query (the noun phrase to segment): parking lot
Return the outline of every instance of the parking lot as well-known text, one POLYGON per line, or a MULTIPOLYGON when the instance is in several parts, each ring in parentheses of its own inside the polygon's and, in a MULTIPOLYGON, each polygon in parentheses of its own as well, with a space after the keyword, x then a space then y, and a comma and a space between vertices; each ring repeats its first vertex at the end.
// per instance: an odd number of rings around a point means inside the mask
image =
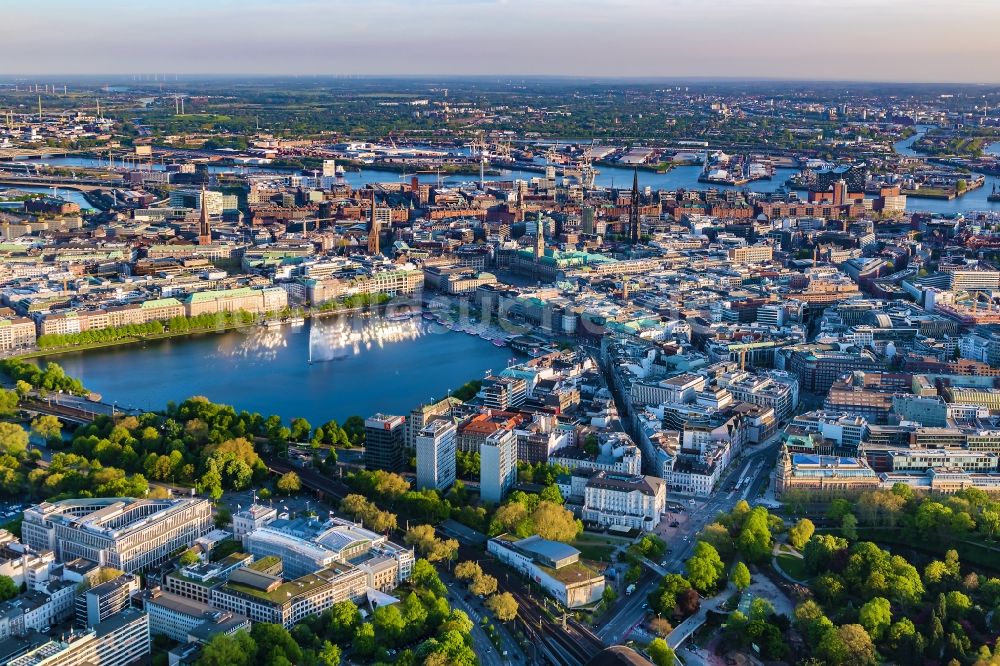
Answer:
POLYGON ((28 507, 29 503, 4 501, 0 503, 0 526, 6 524, 22 515, 24 509, 28 507))

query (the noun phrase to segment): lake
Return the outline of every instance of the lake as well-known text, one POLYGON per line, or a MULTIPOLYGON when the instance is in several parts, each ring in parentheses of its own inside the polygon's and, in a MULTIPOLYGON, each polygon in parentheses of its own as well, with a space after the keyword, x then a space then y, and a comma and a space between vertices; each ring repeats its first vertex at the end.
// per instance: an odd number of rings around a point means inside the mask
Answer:
POLYGON ((210 334, 66 354, 54 358, 70 375, 80 378, 86 387, 101 394, 104 402, 148 410, 161 408, 169 401, 179 402, 194 395, 266 415, 277 414, 287 420, 301 415, 315 425, 334 418, 342 422, 349 415, 367 416, 379 412, 407 415, 416 405, 445 395, 470 380, 481 379, 487 370, 500 371, 512 360, 512 351, 466 333, 445 331, 418 318, 392 323, 378 317, 360 317, 345 325, 329 319, 297 326, 266 327, 256 326, 220 334, 210 334))

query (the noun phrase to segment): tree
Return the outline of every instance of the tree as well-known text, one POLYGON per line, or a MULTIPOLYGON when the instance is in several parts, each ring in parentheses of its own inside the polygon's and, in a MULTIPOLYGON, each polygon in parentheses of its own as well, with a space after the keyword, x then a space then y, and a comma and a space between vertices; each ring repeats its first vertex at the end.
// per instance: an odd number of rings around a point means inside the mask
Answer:
POLYGON ((302 661, 302 650, 290 634, 282 625, 263 622, 254 623, 250 634, 257 646, 256 663, 271 664, 296 664, 302 661))
POLYGON ((815 527, 812 521, 807 518, 802 518, 790 529, 788 534, 789 538, 789 543, 796 549, 801 551, 809 540, 813 535, 815 531, 815 527))
POLYGON ((57 417, 50 415, 38 415, 31 423, 31 429, 37 436, 47 442, 58 441, 61 437, 62 425, 57 417))
POLYGON ((532 515, 532 520, 538 535, 546 539, 565 542, 572 541, 582 530, 582 523, 574 518, 574 513, 560 505, 550 501, 541 500, 532 515))
POLYGON ((373 655, 378 645, 375 636, 375 629, 372 623, 364 623, 357 626, 352 644, 353 652, 360 656, 367 657, 373 655))
POLYGON ((847 499, 837 498, 832 501, 828 507, 826 514, 826 517, 834 521, 841 521, 845 515, 852 512, 853 506, 847 499))
POLYGON ((724 560, 729 560, 735 552, 735 545, 727 527, 720 522, 715 522, 706 526, 698 536, 698 538, 711 544, 718 552, 724 560))
POLYGON ((518 604, 511 593, 504 592, 499 594, 495 594, 486 600, 486 607, 490 609, 501 622, 505 622, 510 621, 516 618, 518 610, 518 604))
POLYGON ((741 592, 747 588, 751 582, 751 577, 748 567, 742 562, 737 562, 733 567, 731 571, 730 578, 731 581, 736 587, 741 592))
POLYGON ((673 630, 673 626, 665 619, 656 617, 650 620, 647 626, 650 631, 653 635, 665 638, 673 630))
POLYGON ((478 596, 485 596, 490 595, 496 592, 498 586, 498 582, 496 578, 487 574, 483 574, 472 579, 469 585, 469 591, 478 596))
POLYGON ((280 476, 276 483, 276 489, 289 496, 301 490, 301 479, 295 471, 290 471, 280 476))
POLYGON ((331 638, 338 643, 348 640, 353 634, 355 629, 361 620, 361 615, 357 606, 351 600, 345 600, 337 603, 332 606, 328 612, 329 621, 328 628, 328 632, 331 638))
POLYGON ((222 478, 220 473, 214 460, 209 460, 208 467, 197 483, 197 490, 202 493, 209 495, 214 500, 220 499, 223 493, 222 482, 222 478))
POLYGON ((459 580, 472 580, 483 573, 479 564, 475 561, 465 561, 457 564, 454 568, 454 575, 459 580))
POLYGON ((250 635, 241 630, 232 635, 218 634, 207 644, 203 647, 196 666, 250 666, 255 663, 255 656, 257 649, 256 643, 250 635))
POLYGON ((198 554, 192 549, 188 549, 179 557, 178 562, 181 566, 189 566, 197 563, 199 560, 198 554))
POLYGON ((9 455, 15 458, 21 458, 27 451, 28 444, 29 440, 27 432, 18 424, 6 422, 0 422, 0 455, 9 455))
POLYGON ((675 662, 675 655, 673 651, 662 638, 655 638, 649 644, 647 650, 651 659, 656 666, 673 666, 675 662))
POLYGON ((857 624, 848 624, 840 627, 837 632, 846 649, 846 657, 844 664, 860 666, 877 663, 875 648, 870 637, 863 627, 857 624))
POLYGON ((758 597, 753 599, 749 608, 748 617, 749 621, 765 621, 775 614, 774 605, 769 601, 761 597, 758 597))
POLYGON ((659 614, 669 615, 674 613, 678 606, 679 595, 691 589, 691 583, 681 575, 671 573, 662 579, 657 589, 649 597, 650 606, 659 614))
POLYGON ((686 562, 687 577, 692 587, 704 594, 715 589, 716 585, 724 570, 724 564, 715 548, 706 542, 700 541, 696 544, 692 557, 686 562))
POLYGON ((422 558, 415 561, 413 567, 411 575, 411 581, 414 585, 425 588, 434 593, 436 596, 443 597, 447 596, 447 589, 441 581, 435 568, 425 559, 422 558))
POLYGON ((453 559, 456 555, 459 545, 455 539, 445 540, 437 538, 434 527, 427 524, 415 526, 409 529, 404 537, 405 544, 414 546, 430 562, 453 559))
POLYGON ((15 383, 15 391, 18 397, 22 400, 30 394, 32 387, 28 382, 19 379, 15 383))
POLYGON ((292 419, 290 426, 290 436, 292 441, 303 442, 308 440, 312 429, 311 424, 305 419, 300 417, 292 419))
POLYGON ((9 417, 16 414, 19 401, 18 393, 12 390, 4 389, 0 388, 0 417, 9 417))
POLYGON ((320 666, 338 666, 341 662, 341 648, 327 640, 323 642, 323 646, 317 655, 317 660, 320 666))
POLYGON ((755 507, 744 521, 742 529, 737 539, 737 548, 751 561, 758 562, 762 561, 770 555, 772 547, 772 538, 768 522, 768 511, 763 507, 755 507))
POLYGON ((863 626, 870 636, 876 640, 880 639, 883 633, 890 625, 892 621, 892 616, 890 602, 886 599, 882 597, 875 597, 863 605, 859 612, 859 622, 863 626))
POLYGON ((5 601, 14 598, 18 593, 18 587, 10 577, 4 575, 0 575, 0 601, 5 601))
POLYGON ((564 499, 557 485, 555 484, 551 484, 546 486, 540 491, 539 496, 541 499, 552 503, 560 505, 564 503, 564 499))
POLYGON ((826 569, 836 553, 845 550, 848 546, 848 542, 843 538, 830 535, 818 534, 809 539, 803 550, 803 556, 807 569, 814 574, 826 569))
POLYGON ((841 524, 841 530, 844 537, 852 542, 857 539, 857 519, 853 514, 849 513, 842 517, 841 524))
POLYGON ((602 593, 602 600, 605 605, 610 605, 619 597, 613 586, 607 585, 604 589, 602 593))

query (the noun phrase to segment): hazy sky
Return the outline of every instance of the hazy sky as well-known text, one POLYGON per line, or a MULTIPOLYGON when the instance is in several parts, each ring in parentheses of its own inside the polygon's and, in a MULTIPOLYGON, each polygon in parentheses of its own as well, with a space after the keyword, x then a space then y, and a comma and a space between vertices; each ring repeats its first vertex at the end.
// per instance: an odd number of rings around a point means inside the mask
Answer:
POLYGON ((592 76, 687 76, 1000 82, 1000 0, 168 0, 8 0, 0 3, 0 74, 174 73, 351 74, 557 74, 592 76))

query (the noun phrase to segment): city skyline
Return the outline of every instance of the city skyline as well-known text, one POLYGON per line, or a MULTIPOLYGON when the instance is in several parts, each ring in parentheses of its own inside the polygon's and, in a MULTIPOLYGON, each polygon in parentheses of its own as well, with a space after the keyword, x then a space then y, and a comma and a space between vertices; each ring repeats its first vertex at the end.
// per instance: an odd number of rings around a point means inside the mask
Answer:
POLYGON ((611 3, 588 0, 530 3, 523 0, 475 1, 435 0, 418 6, 405 0, 382 0, 361 4, 347 0, 324 2, 301 0, 275 5, 257 0, 241 3, 224 0, 208 4, 182 0, 171 5, 170 16, 151 17, 147 7, 111 0, 82 4, 59 1, 37 8, 10 8, 0 28, 0 53, 3 75, 137 74, 143 72, 240 75, 573 76, 604 78, 693 78, 992 83, 1000 80, 991 64, 1000 56, 1000 47, 989 33, 1000 13, 994 2, 959 0, 946 5, 938 0, 813 1, 755 0, 741 3, 633 0, 611 3), (40 34, 47 36, 38 50, 40 34))

